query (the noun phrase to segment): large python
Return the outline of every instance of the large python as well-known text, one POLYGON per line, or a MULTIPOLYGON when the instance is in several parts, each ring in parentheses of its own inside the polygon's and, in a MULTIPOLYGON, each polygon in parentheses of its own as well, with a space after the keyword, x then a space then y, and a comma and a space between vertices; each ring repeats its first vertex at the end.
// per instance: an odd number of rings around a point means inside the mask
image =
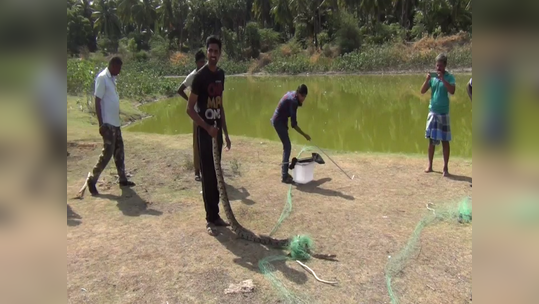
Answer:
MULTIPOLYGON (((289 245, 292 239, 277 239, 263 235, 259 235, 245 228, 239 223, 235 217, 230 204, 227 193, 222 170, 220 153, 217 139, 215 136, 212 141, 213 158, 219 193, 221 203, 225 212, 226 216, 230 223, 231 228, 238 238, 280 249, 286 249, 289 245)), ((331 260, 335 260, 336 255, 330 254, 316 254, 312 252, 307 248, 304 249, 313 257, 321 259, 331 260)))
POLYGON ((230 204, 222 171, 219 147, 215 136, 212 140, 213 157, 218 186, 220 200, 231 228, 238 238, 276 248, 283 249, 288 247, 290 240, 288 239, 277 239, 267 236, 257 234, 245 228, 239 223, 235 217, 230 204))

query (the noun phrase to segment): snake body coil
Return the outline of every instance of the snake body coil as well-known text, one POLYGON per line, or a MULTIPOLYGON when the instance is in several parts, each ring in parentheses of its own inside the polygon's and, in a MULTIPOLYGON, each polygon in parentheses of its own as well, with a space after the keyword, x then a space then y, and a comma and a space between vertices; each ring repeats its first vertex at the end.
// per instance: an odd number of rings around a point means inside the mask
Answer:
POLYGON ((272 247, 282 249, 287 248, 290 242, 290 239, 277 239, 262 235, 259 235, 243 227, 236 219, 233 212, 228 198, 221 165, 220 153, 216 137, 212 139, 213 157, 218 186, 220 201, 225 212, 226 216, 230 223, 232 229, 237 236, 242 239, 256 243, 258 243, 272 247))

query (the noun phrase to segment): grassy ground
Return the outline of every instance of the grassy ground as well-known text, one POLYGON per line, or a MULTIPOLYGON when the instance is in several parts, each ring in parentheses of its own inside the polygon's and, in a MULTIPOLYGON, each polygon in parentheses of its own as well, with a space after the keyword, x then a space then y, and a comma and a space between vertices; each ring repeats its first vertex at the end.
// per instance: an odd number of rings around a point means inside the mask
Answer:
MULTIPOLYGON (((172 136, 124 132, 126 151, 126 169, 138 186, 131 189, 120 189, 116 183, 114 165, 110 163, 97 186, 102 196, 92 197, 87 193, 83 200, 71 200, 83 183, 87 173, 97 161, 101 146, 95 119, 77 109, 76 98, 68 98, 68 131, 67 186, 68 208, 80 215, 82 219, 67 218, 67 303, 283 303, 278 293, 258 269, 258 260, 281 252, 236 239, 228 229, 221 229, 221 235, 213 237, 206 234, 200 184, 193 179, 192 135, 172 136), (252 293, 241 295, 224 295, 225 288, 251 278, 257 289, 252 293)), ((276 237, 287 237, 296 234, 310 234, 320 252, 337 254, 340 262, 314 260, 307 263, 323 279, 336 279, 341 283, 334 287, 317 282, 312 275, 293 262, 275 262, 275 275, 294 293, 310 295, 314 303, 390 303, 383 271, 389 256, 394 255, 404 246, 419 220, 429 213, 424 204, 433 202, 440 206, 445 202, 453 202, 471 194, 469 183, 472 173, 471 160, 453 160, 449 168, 456 177, 450 179, 441 177, 441 159, 435 159, 435 173, 425 174, 426 158, 385 155, 339 154, 331 157, 356 178, 350 182, 327 158, 327 164, 316 167, 315 181, 308 185, 293 187, 293 212, 276 233, 276 237)), ((472 279, 472 227, 451 223, 440 223, 426 228, 421 238, 421 249, 408 265, 393 281, 393 288, 403 303, 467 303, 471 293, 472 279)), ((232 136, 232 150, 223 154, 223 166, 233 209, 241 224, 259 233, 269 233, 279 217, 284 205, 288 186, 279 183, 279 167, 281 148, 279 143, 232 136)), ((125 119, 143 116, 129 102, 124 102, 122 106, 125 119)), ((294 147, 293 154, 297 154, 301 147, 294 147)))

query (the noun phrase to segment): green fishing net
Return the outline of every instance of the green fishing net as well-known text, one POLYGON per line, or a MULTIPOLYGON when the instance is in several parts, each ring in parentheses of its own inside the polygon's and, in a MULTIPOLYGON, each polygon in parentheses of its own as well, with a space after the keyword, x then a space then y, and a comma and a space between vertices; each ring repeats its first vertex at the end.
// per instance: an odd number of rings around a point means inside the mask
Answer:
MULTIPOLYGON (((288 247, 289 255, 270 256, 260 260, 258 264, 261 272, 272 284, 286 303, 294 304, 313 303, 312 299, 308 299, 308 295, 298 295, 293 293, 287 288, 284 285, 275 273, 275 269, 272 264, 273 262, 294 260, 300 260, 304 261, 310 259, 309 250, 313 250, 314 246, 313 240, 308 235, 300 235, 292 238, 288 247)), ((286 202, 282 212, 276 224, 269 235, 272 236, 279 228, 286 218, 288 218, 292 211, 292 185, 290 185, 287 194, 286 202)), ((300 158, 301 154, 308 151, 313 151, 316 149, 312 147, 305 147, 298 153, 297 158, 300 158)))
MULTIPOLYGON (((292 210, 292 185, 290 185, 287 193, 287 197, 285 205, 283 210, 276 224, 268 236, 272 236, 278 229, 284 220, 291 214, 292 210)), ((308 151, 314 151, 317 149, 312 147, 308 146, 302 149, 298 154, 296 158, 300 158, 301 154, 308 151)))
POLYGON ((299 235, 292 238, 288 247, 289 256, 285 255, 270 256, 260 260, 258 264, 261 272, 272 284, 282 298, 286 303, 293 304, 313 303, 312 299, 309 299, 309 296, 305 295, 296 294, 287 289, 275 273, 275 269, 271 262, 284 261, 307 260, 311 257, 308 252, 313 249, 314 243, 312 239, 308 236, 303 235, 299 235))
MULTIPOLYGON (((385 268, 387 288, 392 304, 398 304, 398 298, 392 288, 391 282, 393 277, 397 275, 403 270, 411 256, 418 250, 419 239, 422 231, 425 227, 439 221, 444 221, 466 223, 470 223, 472 219, 472 210, 469 196, 457 205, 451 205, 433 208, 431 212, 420 221, 415 228, 407 244, 398 254, 391 258, 385 268)), ((307 295, 298 295, 293 293, 287 288, 284 285, 275 273, 275 269, 272 264, 273 262, 295 260, 306 260, 310 259, 309 250, 313 250, 314 242, 309 236, 303 235, 293 237, 288 247, 289 255, 269 256, 259 261, 259 267, 261 272, 272 284, 286 303, 296 304, 297 303, 314 303, 307 295)), ((280 216, 275 226, 270 233, 270 237, 275 233, 284 221, 292 213, 292 186, 290 186, 287 195, 286 203, 280 216)), ((315 151, 316 149, 312 147, 305 147, 298 153, 297 159, 306 151, 315 151)))
POLYGON ((472 218, 472 212, 471 205, 469 201, 469 199, 466 199, 462 201, 459 206, 459 221, 463 223, 467 223, 471 222, 472 218))
POLYGON ((470 203, 471 198, 467 197, 458 204, 451 204, 447 206, 432 208, 433 210, 418 223, 415 228, 405 247, 397 254, 390 259, 385 268, 386 282, 388 293, 391 299, 391 304, 398 304, 399 302, 398 298, 392 288, 392 279, 402 271, 412 256, 415 256, 415 254, 419 248, 419 241, 422 230, 426 227, 434 223, 442 221, 466 223, 471 222, 472 215, 471 202, 470 203))

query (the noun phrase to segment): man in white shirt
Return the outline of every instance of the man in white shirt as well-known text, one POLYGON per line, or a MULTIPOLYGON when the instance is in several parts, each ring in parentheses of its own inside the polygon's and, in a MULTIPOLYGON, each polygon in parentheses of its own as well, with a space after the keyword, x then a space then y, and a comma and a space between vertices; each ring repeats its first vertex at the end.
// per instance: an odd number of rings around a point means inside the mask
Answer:
MULTIPOLYGON (((185 79, 181 84, 178 90, 178 94, 183 97, 188 102, 188 97, 185 92, 187 87, 191 88, 192 83, 195 76, 196 72, 206 64, 206 60, 204 52, 200 49, 195 55, 195 59, 196 67, 185 79)), ((200 175, 200 162, 199 157, 197 139, 197 126, 195 122, 193 122, 193 152, 194 158, 195 178, 196 182, 201 180, 200 175)))
POLYGON ((122 60, 118 57, 113 57, 109 62, 108 68, 104 69, 96 78, 95 83, 95 100, 96 112, 99 123, 99 132, 103 139, 104 143, 104 147, 97 163, 93 169, 88 175, 87 184, 89 190, 92 195, 99 195, 96 187, 96 183, 100 175, 105 168, 113 156, 119 178, 119 182, 120 186, 135 186, 135 183, 128 181, 125 173, 124 160, 124 146, 121 133, 120 108, 119 96, 116 89, 116 76, 120 73, 122 65, 122 60))

